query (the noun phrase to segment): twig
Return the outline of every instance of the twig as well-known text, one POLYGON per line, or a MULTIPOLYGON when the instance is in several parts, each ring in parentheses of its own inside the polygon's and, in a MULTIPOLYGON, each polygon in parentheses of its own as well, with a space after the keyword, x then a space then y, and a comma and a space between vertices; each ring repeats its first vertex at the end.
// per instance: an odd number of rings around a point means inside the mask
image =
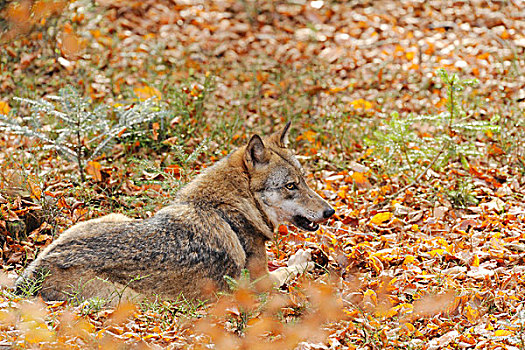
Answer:
POLYGON ((435 163, 446 148, 447 144, 444 144, 440 151, 439 151, 427 167, 409 184, 404 187, 393 194, 385 198, 385 201, 382 203, 385 203, 392 199, 396 197, 407 189, 415 185, 426 173, 435 163))

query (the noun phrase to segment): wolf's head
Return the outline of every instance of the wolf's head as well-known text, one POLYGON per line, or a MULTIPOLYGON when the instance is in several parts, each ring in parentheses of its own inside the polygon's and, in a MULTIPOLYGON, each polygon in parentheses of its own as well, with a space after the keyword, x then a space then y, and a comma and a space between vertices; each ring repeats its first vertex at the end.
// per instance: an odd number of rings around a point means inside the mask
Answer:
POLYGON ((287 148, 290 123, 287 123, 282 131, 265 138, 255 135, 250 140, 244 152, 244 161, 250 180, 250 189, 262 210, 268 217, 274 226, 284 222, 291 223, 297 227, 309 231, 316 231, 319 227, 318 223, 328 218, 334 214, 335 210, 306 184, 302 167, 291 150, 287 148))

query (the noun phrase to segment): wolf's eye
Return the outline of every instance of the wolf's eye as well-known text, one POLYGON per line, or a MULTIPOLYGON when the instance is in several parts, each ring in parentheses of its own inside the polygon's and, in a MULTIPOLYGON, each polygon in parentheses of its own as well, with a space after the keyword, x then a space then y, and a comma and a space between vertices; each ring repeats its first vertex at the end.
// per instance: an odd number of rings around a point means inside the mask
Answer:
POLYGON ((292 182, 287 184, 284 187, 289 190, 296 190, 297 188, 297 187, 296 183, 292 182))

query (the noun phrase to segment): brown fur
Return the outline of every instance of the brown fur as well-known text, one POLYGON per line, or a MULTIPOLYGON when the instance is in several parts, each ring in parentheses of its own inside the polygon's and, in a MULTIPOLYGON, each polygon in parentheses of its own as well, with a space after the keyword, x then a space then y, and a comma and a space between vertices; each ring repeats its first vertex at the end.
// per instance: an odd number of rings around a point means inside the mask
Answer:
POLYGON ((256 135, 248 143, 208 169, 178 192, 174 202, 147 220, 134 220, 120 214, 114 214, 77 224, 66 231, 40 254, 17 281, 18 287, 28 279, 33 278, 40 268, 51 272, 43 283, 40 293, 45 300, 64 300, 72 293, 78 293, 80 298, 100 297, 114 300, 117 291, 125 290, 124 297, 133 299, 155 294, 169 298, 177 298, 182 292, 186 298, 210 298, 214 288, 226 289, 224 276, 238 277, 243 269, 247 268, 254 279, 268 275, 265 242, 272 238, 276 226, 281 222, 291 222, 304 228, 305 221, 311 225, 305 229, 316 230, 314 222, 318 222, 333 214, 331 207, 305 184, 300 165, 286 145, 289 123, 282 132, 263 139, 256 135))

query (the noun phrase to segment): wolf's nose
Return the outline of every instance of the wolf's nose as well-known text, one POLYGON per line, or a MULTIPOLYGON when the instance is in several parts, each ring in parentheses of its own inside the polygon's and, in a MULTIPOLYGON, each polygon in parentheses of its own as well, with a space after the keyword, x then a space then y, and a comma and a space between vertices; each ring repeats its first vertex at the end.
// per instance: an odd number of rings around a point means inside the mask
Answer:
POLYGON ((335 212, 336 211, 332 208, 325 210, 323 213, 324 218, 328 218, 332 216, 335 212))

